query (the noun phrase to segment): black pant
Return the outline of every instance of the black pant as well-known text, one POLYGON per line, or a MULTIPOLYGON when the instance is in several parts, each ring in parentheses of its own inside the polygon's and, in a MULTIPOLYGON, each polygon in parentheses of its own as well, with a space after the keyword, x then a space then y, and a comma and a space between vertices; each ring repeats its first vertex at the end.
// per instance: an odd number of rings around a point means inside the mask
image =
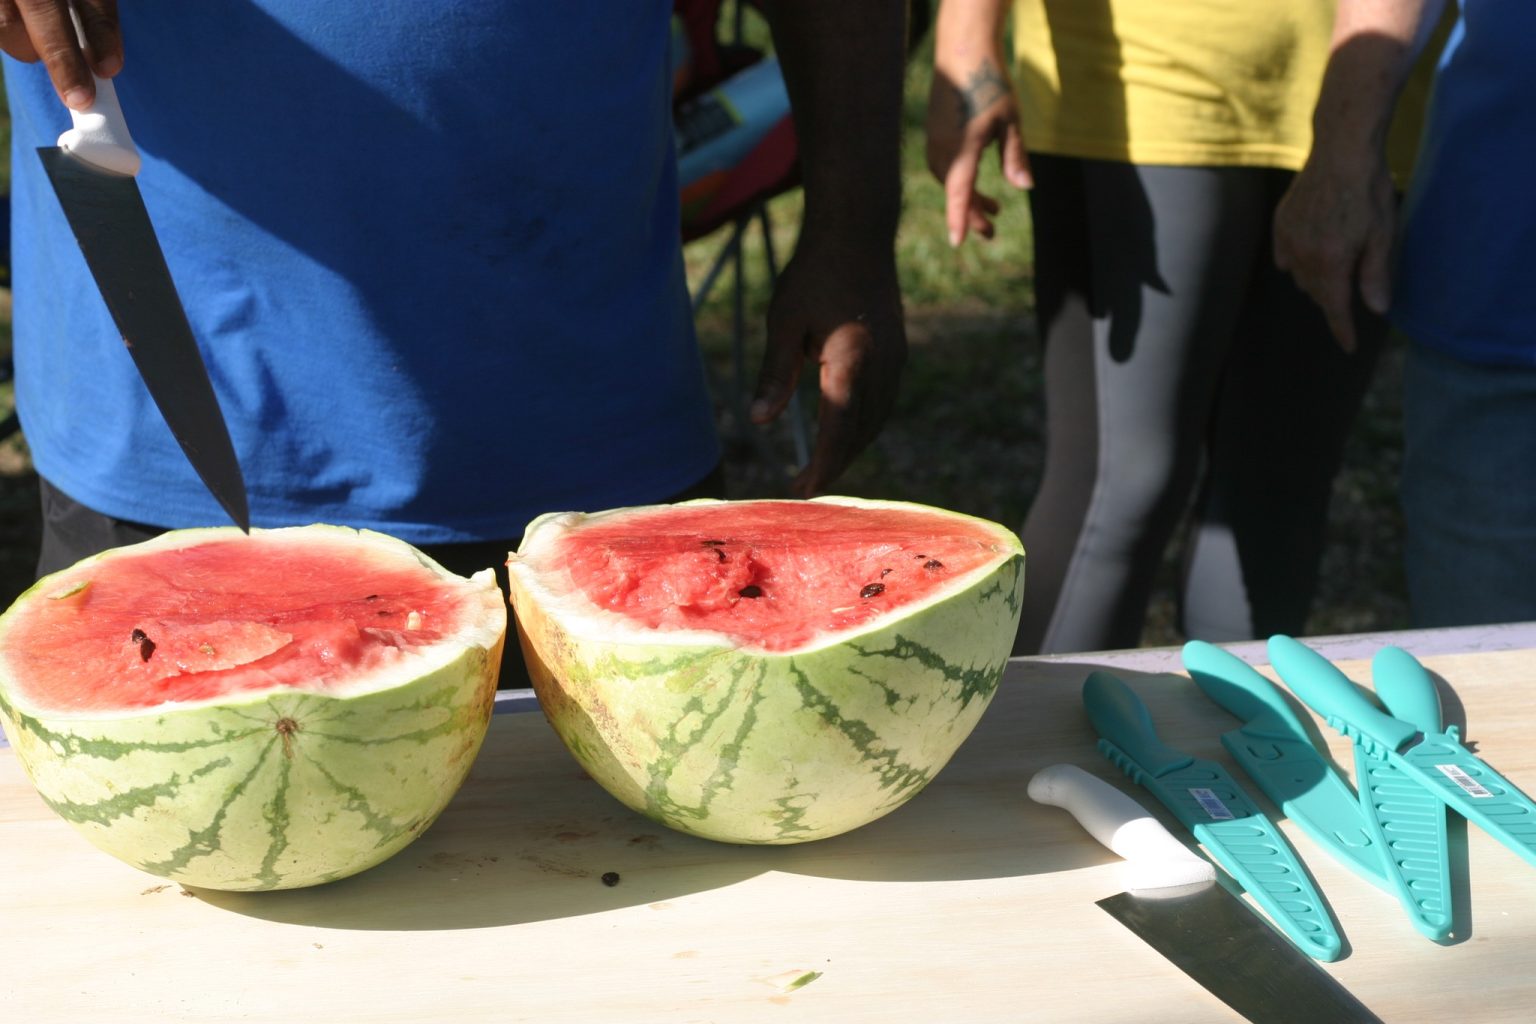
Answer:
MULTIPOLYGON (((109 549, 147 540, 165 532, 165 528, 113 518, 80 504, 44 479, 40 479, 43 531, 37 572, 39 577, 67 568, 83 559, 109 549)), ((507 557, 520 544, 520 536, 496 540, 426 545, 417 545, 418 549, 448 570, 464 577, 489 567, 493 568, 504 595, 508 594, 507 557)), ((514 618, 510 619, 499 684, 500 689, 526 688, 531 685, 518 643, 514 618)), ((679 494, 662 500, 669 502, 708 497, 725 498, 725 482, 722 468, 717 466, 707 477, 679 494)))
POLYGON ((1043 341, 1047 431, 1043 480, 1022 529, 1030 570, 1016 654, 1056 653, 1136 647, 1165 550, 1193 498, 1195 513, 1183 567, 1180 622, 1187 636, 1218 641, 1303 632, 1323 550, 1330 493, 1353 420, 1368 387, 1386 326, 1379 316, 1360 322, 1360 350, 1351 356, 1338 349, 1317 306, 1273 265, 1269 223, 1292 174, 1265 168, 1148 166, 1032 154, 1037 308, 1043 341))

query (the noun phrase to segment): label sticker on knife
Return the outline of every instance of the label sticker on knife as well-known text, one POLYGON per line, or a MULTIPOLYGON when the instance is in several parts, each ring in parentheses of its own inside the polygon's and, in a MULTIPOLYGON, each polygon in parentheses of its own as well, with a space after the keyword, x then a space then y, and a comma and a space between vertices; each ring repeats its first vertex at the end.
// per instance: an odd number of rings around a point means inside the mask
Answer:
POLYGON ((1492 798, 1494 794, 1479 783, 1456 764, 1437 764, 1435 767, 1470 796, 1474 798, 1492 798))
POLYGON ((1191 788, 1187 791, 1201 806, 1212 820, 1234 820, 1235 816, 1225 805, 1213 790, 1205 788, 1191 788))

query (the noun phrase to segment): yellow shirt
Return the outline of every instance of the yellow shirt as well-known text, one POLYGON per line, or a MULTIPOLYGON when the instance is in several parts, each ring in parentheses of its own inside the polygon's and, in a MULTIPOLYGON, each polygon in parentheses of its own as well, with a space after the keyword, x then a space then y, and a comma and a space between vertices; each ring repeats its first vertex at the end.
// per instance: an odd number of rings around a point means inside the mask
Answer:
MULTIPOLYGON (((1311 144, 1311 116, 1329 53, 1334 8, 1330 0, 1016 0, 1013 17, 1017 83, 1026 148, 1044 153, 1149 164, 1279 167, 1294 170, 1302 167, 1311 144)), ((1422 105, 1422 74, 1398 105, 1399 121, 1417 127, 1422 105)), ((1415 132, 1393 141, 1394 164, 1402 170, 1410 164, 1415 132)))

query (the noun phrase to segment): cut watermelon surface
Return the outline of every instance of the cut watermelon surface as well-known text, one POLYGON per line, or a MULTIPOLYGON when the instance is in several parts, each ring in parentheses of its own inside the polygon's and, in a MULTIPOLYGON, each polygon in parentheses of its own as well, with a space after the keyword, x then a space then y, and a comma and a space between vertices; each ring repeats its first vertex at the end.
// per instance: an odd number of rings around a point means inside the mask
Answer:
POLYGON ((998 535, 990 525, 918 508, 879 508, 783 501, 681 505, 610 519, 597 518, 558 539, 541 562, 562 565, 576 588, 596 604, 649 629, 718 631, 744 647, 780 652, 802 647, 819 636, 855 629, 915 603, 997 559, 998 535))
POLYGON ((409 552, 388 545, 339 550, 331 538, 300 540, 290 533, 225 536, 197 544, 152 548, 78 565, 50 579, 40 599, 20 603, 6 623, 7 656, 16 697, 33 707, 86 712, 144 708, 284 688, 316 692, 347 692, 416 653, 461 633, 482 611, 477 595, 446 587, 409 552))

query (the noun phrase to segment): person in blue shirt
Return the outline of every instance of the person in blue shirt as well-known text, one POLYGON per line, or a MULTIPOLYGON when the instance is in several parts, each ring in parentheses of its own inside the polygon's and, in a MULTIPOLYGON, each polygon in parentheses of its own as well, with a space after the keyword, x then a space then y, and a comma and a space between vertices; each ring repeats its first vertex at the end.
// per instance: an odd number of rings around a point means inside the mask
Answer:
MULTIPOLYGON (((312 0, 136 4, 75 0, 89 44, 83 52, 67 17, 52 0, 0 0, 0 37, 12 123, 16 402, 45 495, 42 572, 162 529, 226 522, 157 414, 101 301, 33 150, 50 145, 94 96, 91 73, 112 78, 144 165, 137 179, 232 433, 257 527, 321 521, 379 530, 412 542, 459 572, 501 564, 528 522, 543 511, 592 510, 721 492, 719 443, 695 337, 682 259, 671 103, 670 0, 609 0, 316 3, 312 0)), ((815 450, 791 487, 799 496, 825 490, 873 438, 893 405, 906 347, 893 244, 900 207, 899 145, 905 36, 902 0, 774 0, 765 5, 797 125, 805 203, 800 241, 774 292, 752 418, 765 424, 784 410, 804 363, 819 364, 821 394, 815 450)))
POLYGON ((1440 0, 1339 0, 1331 58, 1316 109, 1314 149, 1276 214, 1276 259, 1322 307, 1342 344, 1353 343, 1358 307, 1387 313, 1408 341, 1404 388, 1404 458, 1400 487, 1405 526, 1405 567, 1415 625, 1452 626, 1536 619, 1536 196, 1529 181, 1536 153, 1536 65, 1528 52, 1536 30, 1536 6, 1525 0, 1464 0, 1438 66, 1414 179, 1400 217, 1393 209, 1381 138, 1407 68, 1440 14, 1440 0))

